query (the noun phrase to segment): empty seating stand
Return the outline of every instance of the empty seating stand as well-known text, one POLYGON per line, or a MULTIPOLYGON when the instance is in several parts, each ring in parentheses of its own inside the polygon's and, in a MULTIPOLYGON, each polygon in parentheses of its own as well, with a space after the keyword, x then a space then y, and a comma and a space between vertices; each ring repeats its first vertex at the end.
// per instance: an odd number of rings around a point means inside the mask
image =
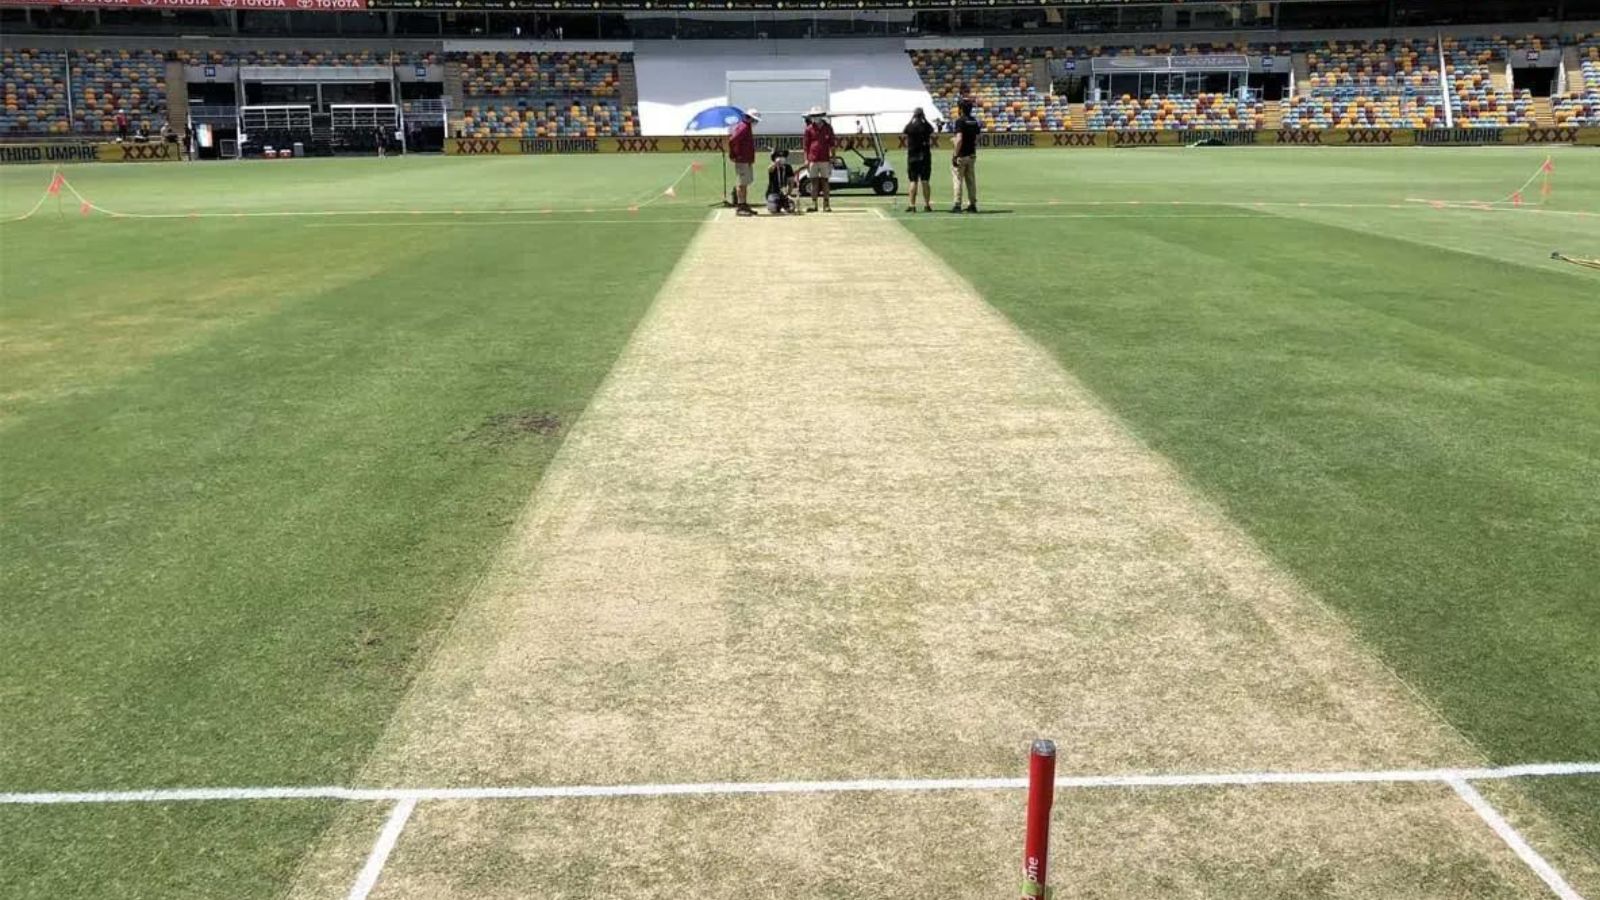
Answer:
POLYGON ((1447 119, 1443 105, 1437 47, 1431 41, 1336 42, 1308 50, 1306 54, 1309 76, 1298 95, 1283 103, 1283 127, 1290 129, 1374 128, 1420 128, 1443 127, 1447 119))
POLYGON ((131 131, 157 132, 166 115, 165 58, 155 51, 111 50, 54 51, 8 48, 0 51, 0 83, 4 106, 0 114, 0 135, 63 135, 75 133, 104 136, 116 134, 116 112, 125 111, 131 131))
POLYGON ((1530 91, 1501 90, 1496 87, 1494 76, 1496 68, 1504 80, 1511 46, 1504 38, 1495 37, 1462 39, 1446 38, 1444 44, 1447 84, 1455 125, 1459 127, 1514 127, 1532 124, 1532 96, 1530 91))
POLYGON ((1569 83, 1566 92, 1554 99, 1552 106, 1554 120, 1557 125, 1568 126, 1600 126, 1600 34, 1593 34, 1582 40, 1578 45, 1580 84, 1569 83))
POLYGON ((487 52, 452 55, 451 60, 460 64, 463 94, 467 99, 463 119, 463 132, 472 137, 593 137, 638 135, 639 129, 637 109, 621 101, 622 68, 631 64, 631 54, 602 52, 528 53, 487 52))
POLYGON ((998 49, 910 50, 913 63, 938 108, 939 116, 947 120, 955 118, 957 100, 968 96, 975 101, 975 114, 990 132, 1064 130, 1070 120, 1068 103, 1032 85, 1032 67, 1036 57, 1026 50, 998 49))
POLYGON ((1258 130, 1264 127, 1265 112, 1263 104, 1258 101, 1245 102, 1229 95, 1201 93, 1195 96, 1169 97, 1157 95, 1141 98, 1124 95, 1114 101, 1085 104, 1087 126, 1094 130, 1174 130, 1203 129, 1258 130))
POLYGON ((0 111, 0 135, 49 134, 65 134, 71 130, 67 110, 66 53, 59 51, 0 48, 0 90, 3 94, 3 107, 0 111))
POLYGON ((115 118, 118 110, 125 110, 132 130, 143 129, 152 134, 158 131, 166 116, 165 58, 156 51, 119 50, 93 51, 73 51, 69 58, 73 104, 73 131, 109 134, 116 132, 115 118))

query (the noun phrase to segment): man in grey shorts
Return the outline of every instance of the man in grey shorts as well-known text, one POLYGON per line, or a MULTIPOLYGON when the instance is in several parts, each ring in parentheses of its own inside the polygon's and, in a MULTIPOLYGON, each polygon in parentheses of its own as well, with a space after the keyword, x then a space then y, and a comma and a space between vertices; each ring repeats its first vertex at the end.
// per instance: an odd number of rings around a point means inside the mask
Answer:
POLYGON ((805 116, 804 147, 808 178, 811 188, 811 211, 816 213, 819 194, 824 212, 831 212, 831 176, 833 169, 832 163, 835 147, 835 135, 826 111, 821 106, 813 106, 805 116))
POLYGON ((753 125, 761 120, 757 109, 746 110, 740 121, 731 131, 728 142, 728 158, 734 164, 736 175, 735 202, 737 215, 750 216, 755 215, 748 202, 749 187, 754 182, 754 165, 756 154, 753 125))

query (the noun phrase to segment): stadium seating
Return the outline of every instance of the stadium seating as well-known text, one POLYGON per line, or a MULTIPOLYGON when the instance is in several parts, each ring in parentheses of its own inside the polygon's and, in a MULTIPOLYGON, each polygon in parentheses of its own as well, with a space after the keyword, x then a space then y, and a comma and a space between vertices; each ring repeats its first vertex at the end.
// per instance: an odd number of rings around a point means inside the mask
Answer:
POLYGON ((71 84, 73 103, 73 131, 109 134, 116 132, 115 114, 125 108, 132 130, 144 129, 154 135, 166 115, 165 60, 161 54, 153 51, 119 50, 95 51, 74 51, 70 56, 71 84))
POLYGON ((1283 127, 1291 129, 1364 128, 1419 128, 1442 127, 1446 120, 1440 96, 1440 78, 1437 47, 1431 42, 1417 40, 1393 42, 1335 42, 1306 51, 1308 76, 1300 94, 1283 102, 1283 127))
POLYGON ((463 91, 468 97, 571 96, 612 97, 618 96, 621 67, 630 55, 598 52, 549 53, 495 53, 452 54, 452 59, 461 62, 463 91))
POLYGON ((0 111, 0 134, 31 134, 66 133, 70 128, 67 118, 67 91, 65 75, 65 54, 59 51, 0 48, 0 91, 3 95, 3 107, 0 111))
POLYGON ((637 115, 631 108, 625 110, 616 100, 590 99, 585 100, 543 101, 522 99, 498 103, 469 104, 462 121, 466 134, 475 137, 583 137, 630 136, 639 134, 637 115))
POLYGON ((1380 86, 1437 84, 1439 77, 1437 49, 1432 42, 1412 40, 1395 42, 1336 42, 1307 51, 1307 61, 1311 86, 1318 88, 1345 87, 1367 88, 1380 86))
POLYGON ((1532 94, 1528 91, 1500 91, 1494 85, 1494 73, 1496 69, 1504 76, 1511 47, 1504 38, 1474 38, 1470 39, 1445 39, 1444 46, 1450 99, 1455 125, 1459 127, 1513 127, 1531 125, 1532 94))
POLYGON ((1230 96, 1218 94, 1201 94, 1187 97, 1165 97, 1157 95, 1140 99, 1125 95, 1113 101, 1085 104, 1086 123, 1091 130, 1150 130, 1201 129, 1257 130, 1264 127, 1265 107, 1260 101, 1245 102, 1230 96))
POLYGON ((108 136, 116 132, 115 117, 119 109, 126 110, 131 132, 143 128, 154 135, 166 115, 165 67, 161 54, 151 51, 111 50, 59 51, 0 49, 0 81, 4 96, 4 109, 0 113, 0 134, 54 134, 85 133, 108 136))
POLYGON ((1553 99, 1552 106, 1556 125, 1575 126, 1600 126, 1600 33, 1588 37, 1579 44, 1578 49, 1581 68, 1582 84, 1569 84, 1567 93, 1553 99))
POLYGON ((1036 88, 1031 84, 1033 57, 1025 50, 996 49, 910 50, 913 63, 938 108, 941 117, 948 120, 955 118, 957 101, 963 96, 975 100, 975 113, 989 132, 1056 130, 1067 128, 1069 108, 1066 102, 1036 88))
POLYGON ((460 64, 463 93, 467 99, 462 122, 466 134, 476 137, 589 137, 638 135, 638 110, 621 102, 622 67, 631 65, 631 54, 602 52, 528 53, 483 52, 450 55, 451 62, 460 64))

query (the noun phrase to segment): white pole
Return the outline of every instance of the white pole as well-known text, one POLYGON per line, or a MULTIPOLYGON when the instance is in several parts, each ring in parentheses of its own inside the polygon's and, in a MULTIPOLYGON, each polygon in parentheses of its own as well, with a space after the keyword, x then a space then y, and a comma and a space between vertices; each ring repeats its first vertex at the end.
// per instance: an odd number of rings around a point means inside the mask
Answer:
POLYGON ((1440 66, 1439 89, 1445 113, 1446 128, 1454 128, 1452 101, 1448 86, 1448 72, 1442 32, 1436 32, 1436 37, 1440 66))
POLYGON ((73 88, 70 63, 71 50, 63 52, 63 72, 66 89, 68 121, 69 131, 74 130, 75 120, 73 98, 73 88))

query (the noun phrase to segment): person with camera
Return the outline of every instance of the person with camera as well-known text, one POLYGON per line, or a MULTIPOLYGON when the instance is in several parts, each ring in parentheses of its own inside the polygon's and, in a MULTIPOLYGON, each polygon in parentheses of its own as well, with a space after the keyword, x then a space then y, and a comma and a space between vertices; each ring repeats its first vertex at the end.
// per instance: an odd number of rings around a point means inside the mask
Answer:
POLYGON ((910 184, 909 200, 906 212, 914 214, 917 210, 917 200, 920 187, 925 212, 933 212, 931 193, 932 145, 935 132, 934 127, 928 120, 922 108, 918 107, 913 111, 912 118, 903 131, 907 156, 907 173, 910 184))
POLYGON ((794 167, 788 162, 789 150, 779 148, 771 151, 766 191, 766 208, 770 214, 783 214, 795 212, 794 192, 796 177, 794 167))

